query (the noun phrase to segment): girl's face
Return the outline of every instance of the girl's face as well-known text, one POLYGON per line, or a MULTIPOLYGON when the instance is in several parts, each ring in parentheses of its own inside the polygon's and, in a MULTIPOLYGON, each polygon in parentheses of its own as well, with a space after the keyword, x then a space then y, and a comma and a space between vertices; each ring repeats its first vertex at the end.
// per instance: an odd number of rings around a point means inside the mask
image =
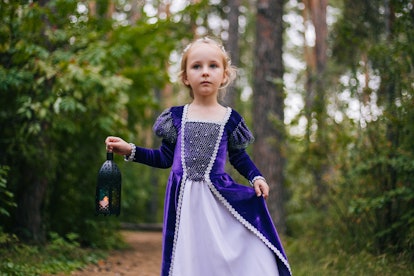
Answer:
POLYGON ((223 60, 223 53, 216 45, 204 43, 201 42, 194 45, 189 49, 186 66, 184 80, 184 84, 191 87, 194 97, 201 96, 201 97, 212 96, 217 97, 218 90, 227 80, 223 60))

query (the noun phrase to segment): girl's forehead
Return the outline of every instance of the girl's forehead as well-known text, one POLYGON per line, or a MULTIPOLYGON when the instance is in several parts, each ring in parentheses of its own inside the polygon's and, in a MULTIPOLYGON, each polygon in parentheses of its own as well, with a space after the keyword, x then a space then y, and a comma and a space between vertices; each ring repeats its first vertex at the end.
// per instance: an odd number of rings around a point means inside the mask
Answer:
POLYGON ((203 58, 217 59, 222 60, 222 59, 224 55, 221 49, 217 46, 218 45, 199 42, 199 43, 192 45, 192 46, 188 51, 188 59, 205 59, 203 58))

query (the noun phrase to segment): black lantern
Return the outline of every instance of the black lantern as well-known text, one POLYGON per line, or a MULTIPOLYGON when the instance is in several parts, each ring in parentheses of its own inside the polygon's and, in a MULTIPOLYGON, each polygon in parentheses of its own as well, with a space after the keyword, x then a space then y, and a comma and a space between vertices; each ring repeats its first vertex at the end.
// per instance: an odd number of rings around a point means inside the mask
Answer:
POLYGON ((111 215, 120 215, 121 191, 121 173, 119 169, 113 160, 113 152, 107 152, 107 160, 103 164, 99 171, 96 192, 95 204, 96 208, 96 214, 111 215))

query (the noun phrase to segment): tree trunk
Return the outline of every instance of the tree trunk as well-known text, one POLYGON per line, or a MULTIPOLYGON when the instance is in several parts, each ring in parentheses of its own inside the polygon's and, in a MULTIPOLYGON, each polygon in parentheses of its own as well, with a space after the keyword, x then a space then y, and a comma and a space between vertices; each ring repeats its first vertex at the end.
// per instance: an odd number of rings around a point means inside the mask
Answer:
MULTIPOLYGON (((385 84, 381 86, 388 102, 386 102, 388 116, 391 118, 399 118, 398 109, 396 106, 395 101, 398 97, 398 79, 393 75, 392 70, 388 70, 392 73, 386 74, 382 74, 381 78, 385 84)), ((387 144, 390 149, 388 154, 388 160, 396 160, 396 154, 399 150, 399 139, 401 131, 399 125, 393 120, 387 120, 386 127, 386 136, 387 144)), ((396 223, 396 218, 395 213, 397 202, 393 201, 389 201, 384 206, 382 213, 382 219, 380 222, 380 231, 383 231, 396 223)), ((384 177, 382 181, 382 189, 385 194, 395 190, 397 188, 398 180, 398 173, 394 165, 388 164, 386 166, 386 174, 389 177, 384 177)), ((394 42, 393 39, 395 34, 393 34, 395 17, 393 4, 386 0, 385 5, 385 12, 386 16, 385 20, 386 30, 386 40, 391 46, 394 42)), ((381 250, 385 250, 387 248, 386 244, 398 244, 399 237, 397 231, 389 231, 379 239, 378 243, 381 250)), ((392 63, 392 58, 389 58, 389 63, 392 63)))
POLYGON ((285 140, 284 117, 284 102, 283 79, 284 69, 282 57, 283 35, 283 0, 262 0, 257 2, 256 38, 254 72, 253 117, 254 122, 253 127, 256 138, 254 149, 253 157, 258 167, 267 179, 271 190, 268 202, 269 210, 279 232, 283 233, 287 230, 284 218, 284 177, 285 157, 283 153, 283 148, 285 140))
MULTIPOLYGON (((42 243, 46 241, 46 236, 42 214, 42 209, 46 199, 46 193, 49 181, 48 176, 52 175, 53 170, 48 162, 47 156, 51 147, 53 147, 50 142, 48 135, 49 124, 45 121, 40 123, 41 130, 39 135, 33 138, 31 144, 39 151, 35 154, 33 160, 29 160, 23 164, 15 164, 13 167, 17 168, 14 173, 19 175, 15 177, 23 180, 19 185, 16 197, 18 205, 16 211, 16 217, 15 217, 19 235, 23 239, 37 243, 42 243)), ((50 23, 45 15, 42 19, 45 25, 42 31, 42 36, 44 37, 46 46, 51 47, 45 35, 46 28, 50 23)), ((48 4, 49 0, 38 0, 40 6, 44 7, 48 4)), ((50 91, 52 84, 50 83, 45 87, 45 91, 50 91)), ((24 152, 28 150, 24 147, 20 150, 24 152)), ((28 155, 33 156, 29 151, 28 155)))
POLYGON ((317 193, 313 196, 316 204, 321 204, 321 199, 326 193, 326 185, 323 180, 324 175, 328 172, 328 149, 329 142, 326 136, 326 129, 325 125, 326 117, 326 105, 325 86, 324 82, 327 59, 327 33, 328 35, 326 16, 327 4, 327 0, 304 0, 305 7, 303 15, 305 23, 310 18, 315 31, 315 44, 312 52, 307 44, 304 45, 305 51, 305 59, 307 63, 306 76, 307 74, 306 87, 305 113, 307 120, 307 132, 306 134, 308 146, 308 153, 310 158, 315 158, 310 165, 317 189, 317 193))
MULTIPOLYGON (((46 240, 45 223, 43 217, 43 208, 47 199, 47 191, 50 180, 54 177, 54 170, 55 162, 52 161, 49 153, 55 151, 54 146, 50 139, 48 134, 49 124, 44 121, 41 125, 40 135, 28 141, 34 147, 31 149, 37 149, 36 153, 30 153, 26 156, 28 160, 14 165, 14 174, 17 174, 16 178, 21 180, 18 186, 16 197, 18 205, 16 211, 16 224, 18 228, 18 233, 21 238, 28 241, 32 241, 36 243, 44 243, 46 240)), ((23 152, 27 151, 27 147, 19 149, 23 152)))
POLYGON ((47 180, 40 178, 36 171, 31 171, 29 167, 25 169, 30 171, 22 172, 26 175, 25 182, 22 193, 18 195, 18 207, 16 211, 16 221, 19 228, 18 232, 20 237, 26 240, 34 241, 36 243, 43 243, 46 241, 46 237, 42 215, 42 208, 44 201, 47 188, 47 180))
MULTIPOLYGON (((229 26, 228 31, 229 35, 226 47, 232 61, 232 64, 237 67, 239 64, 240 54, 240 50, 238 42, 239 42, 239 17, 240 13, 239 8, 240 4, 240 0, 229 0, 228 3, 230 10, 228 14, 228 18, 229 26)), ((237 106, 236 105, 238 93, 235 83, 233 83, 228 89, 224 101, 226 105, 233 107, 237 106)))

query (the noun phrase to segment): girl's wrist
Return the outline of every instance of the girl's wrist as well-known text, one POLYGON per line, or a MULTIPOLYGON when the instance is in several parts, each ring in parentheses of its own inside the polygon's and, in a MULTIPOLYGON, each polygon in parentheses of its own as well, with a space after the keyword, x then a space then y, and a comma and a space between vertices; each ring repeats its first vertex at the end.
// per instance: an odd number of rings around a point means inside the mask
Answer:
POLYGON ((267 183, 266 179, 262 176, 258 175, 260 176, 256 176, 250 181, 250 185, 253 186, 255 181, 257 180, 261 180, 267 183))
POLYGON ((136 147, 135 144, 131 143, 128 144, 131 146, 131 151, 129 155, 124 155, 124 160, 128 162, 133 161, 134 161, 136 151, 136 147))

